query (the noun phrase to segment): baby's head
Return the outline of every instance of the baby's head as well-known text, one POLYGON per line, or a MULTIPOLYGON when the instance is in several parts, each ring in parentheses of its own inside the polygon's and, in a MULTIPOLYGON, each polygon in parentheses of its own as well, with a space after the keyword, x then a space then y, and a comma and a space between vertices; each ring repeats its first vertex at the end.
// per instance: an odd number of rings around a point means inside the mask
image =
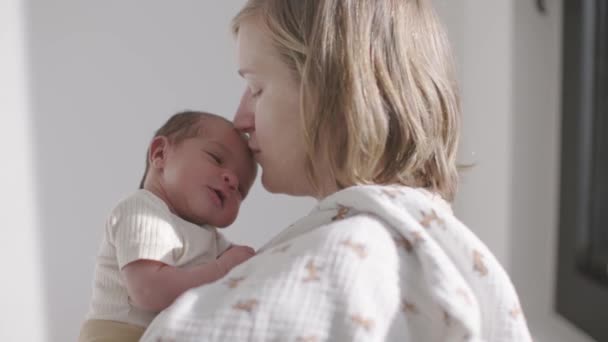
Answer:
POLYGON ((152 192, 165 201, 173 213, 188 221, 197 224, 208 224, 219 227, 226 227, 235 221, 241 202, 246 196, 255 179, 257 168, 244 136, 235 129, 231 122, 219 116, 203 112, 187 111, 173 115, 156 133, 149 146, 146 161, 146 169, 140 187, 152 192))

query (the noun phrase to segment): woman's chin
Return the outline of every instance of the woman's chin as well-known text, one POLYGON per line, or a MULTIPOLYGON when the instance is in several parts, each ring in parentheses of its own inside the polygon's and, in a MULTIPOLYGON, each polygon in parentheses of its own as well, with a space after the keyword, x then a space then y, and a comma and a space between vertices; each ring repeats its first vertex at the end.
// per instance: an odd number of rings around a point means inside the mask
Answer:
POLYGON ((310 191, 302 191, 305 189, 302 187, 297 187, 298 182, 294 180, 281 182, 273 182, 268 174, 262 172, 261 183, 265 190, 271 193, 276 194, 281 194, 295 196, 310 196, 314 197, 310 191))
POLYGON ((272 175, 270 175, 262 168, 261 183, 265 190, 271 193, 276 194, 291 194, 286 187, 284 183, 278 182, 277 183, 277 179, 273 179, 272 175))
POLYGON ((266 172, 262 171, 261 179, 261 183, 264 189, 269 192, 272 193, 280 193, 282 192, 278 190, 270 180, 269 182, 266 172))

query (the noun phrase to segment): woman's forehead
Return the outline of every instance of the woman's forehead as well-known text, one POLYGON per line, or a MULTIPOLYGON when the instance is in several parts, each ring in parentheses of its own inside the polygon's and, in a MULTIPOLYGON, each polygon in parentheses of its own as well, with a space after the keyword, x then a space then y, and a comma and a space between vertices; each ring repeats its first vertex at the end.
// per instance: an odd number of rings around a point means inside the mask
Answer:
POLYGON ((244 77, 262 70, 269 64, 276 62, 276 58, 275 49, 266 30, 258 19, 251 18, 243 21, 237 36, 237 49, 239 68, 239 74, 244 77))

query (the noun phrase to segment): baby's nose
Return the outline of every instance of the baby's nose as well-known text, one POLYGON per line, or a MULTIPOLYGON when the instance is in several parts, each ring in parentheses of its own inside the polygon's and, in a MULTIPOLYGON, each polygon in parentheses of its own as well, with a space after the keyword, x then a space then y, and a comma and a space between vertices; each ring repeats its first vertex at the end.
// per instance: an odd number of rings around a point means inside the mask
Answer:
POLYGON ((222 174, 223 182, 231 189, 229 190, 235 191, 238 187, 238 179, 232 172, 228 171, 227 171, 222 174))

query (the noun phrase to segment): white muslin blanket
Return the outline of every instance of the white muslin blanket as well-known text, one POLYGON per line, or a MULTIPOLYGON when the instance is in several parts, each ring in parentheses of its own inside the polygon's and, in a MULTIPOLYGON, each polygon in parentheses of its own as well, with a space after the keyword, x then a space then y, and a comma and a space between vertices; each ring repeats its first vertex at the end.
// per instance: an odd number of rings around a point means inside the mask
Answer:
POLYGON ((222 280, 187 291, 170 307, 158 315, 146 331, 142 341, 289 341, 310 342, 333 341, 448 341, 527 342, 531 339, 517 295, 507 274, 488 249, 470 230, 454 217, 448 204, 424 190, 394 186, 357 186, 342 190, 324 199, 306 216, 293 224, 259 251, 258 255, 235 268, 222 280))

